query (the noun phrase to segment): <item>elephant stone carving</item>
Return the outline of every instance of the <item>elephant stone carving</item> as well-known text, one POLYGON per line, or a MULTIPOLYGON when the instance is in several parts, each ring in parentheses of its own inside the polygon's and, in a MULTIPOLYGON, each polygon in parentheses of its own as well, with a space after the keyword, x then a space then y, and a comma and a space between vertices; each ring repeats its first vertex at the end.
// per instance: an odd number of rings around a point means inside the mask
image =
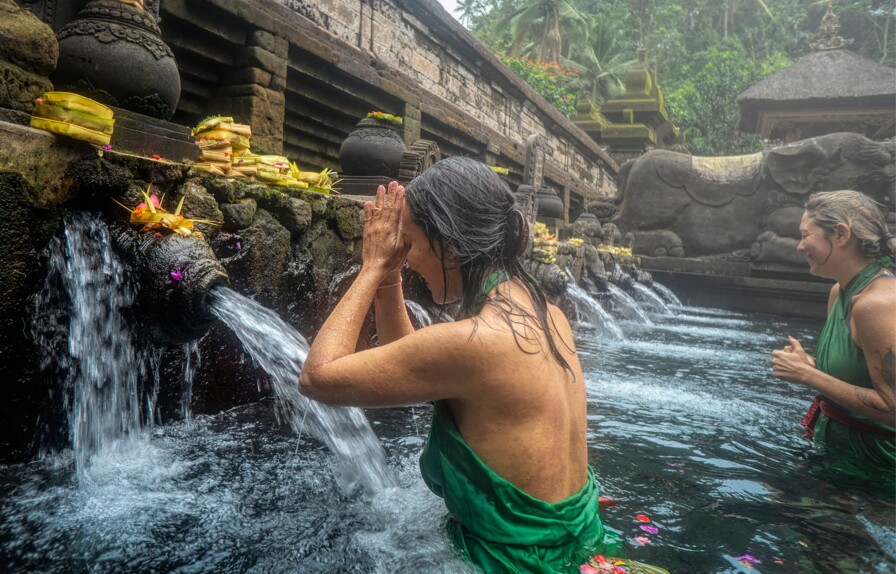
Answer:
POLYGON ((715 257, 736 252, 750 252, 756 262, 804 265, 803 257, 788 252, 798 237, 798 227, 803 204, 810 193, 852 188, 866 194, 890 211, 894 211, 894 195, 896 140, 875 142, 855 133, 834 133, 797 142, 761 153, 735 157, 702 158, 661 150, 654 150, 624 164, 620 170, 618 184, 621 196, 620 210, 614 221, 624 232, 633 232, 635 254, 657 255, 665 251, 668 256, 715 257))

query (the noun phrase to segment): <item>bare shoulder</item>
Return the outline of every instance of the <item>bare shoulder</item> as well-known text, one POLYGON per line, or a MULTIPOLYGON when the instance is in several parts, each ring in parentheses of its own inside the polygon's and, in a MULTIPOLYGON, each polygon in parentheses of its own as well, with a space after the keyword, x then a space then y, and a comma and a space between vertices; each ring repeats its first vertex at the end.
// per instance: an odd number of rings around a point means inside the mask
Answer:
MULTIPOLYGON (((855 334, 859 342, 870 342, 874 340, 881 342, 891 342, 896 335, 896 278, 886 277, 874 281, 861 293, 853 298, 851 320, 855 327, 855 334)), ((863 349, 866 344, 862 344, 863 349)))

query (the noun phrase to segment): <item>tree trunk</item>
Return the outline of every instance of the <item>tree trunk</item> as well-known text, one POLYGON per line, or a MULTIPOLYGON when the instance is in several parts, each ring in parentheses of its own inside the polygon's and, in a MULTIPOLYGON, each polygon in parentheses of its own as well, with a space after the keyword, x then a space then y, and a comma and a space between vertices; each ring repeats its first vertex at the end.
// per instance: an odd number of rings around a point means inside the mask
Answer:
POLYGON ((560 58, 561 43, 562 41, 559 24, 559 0, 548 0, 545 4, 545 23, 544 34, 541 46, 539 59, 543 62, 557 62, 560 58))

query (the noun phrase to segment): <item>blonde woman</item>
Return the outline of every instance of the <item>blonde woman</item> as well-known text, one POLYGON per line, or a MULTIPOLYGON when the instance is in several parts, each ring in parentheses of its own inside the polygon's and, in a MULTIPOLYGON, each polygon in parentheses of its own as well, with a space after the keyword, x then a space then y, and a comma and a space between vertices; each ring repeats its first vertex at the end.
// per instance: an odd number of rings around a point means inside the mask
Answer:
POLYGON ((878 205, 857 191, 837 191, 812 194, 807 202, 800 224, 801 240, 796 249, 806 256, 811 274, 835 280, 829 299, 827 320, 819 338, 815 358, 806 353, 799 341, 791 337, 789 345, 772 353, 773 375, 779 378, 810 387, 818 393, 802 423, 811 437, 845 470, 883 471, 892 479, 896 461, 893 432, 896 425, 896 277, 893 272, 893 258, 896 251, 896 236, 889 234, 878 205))

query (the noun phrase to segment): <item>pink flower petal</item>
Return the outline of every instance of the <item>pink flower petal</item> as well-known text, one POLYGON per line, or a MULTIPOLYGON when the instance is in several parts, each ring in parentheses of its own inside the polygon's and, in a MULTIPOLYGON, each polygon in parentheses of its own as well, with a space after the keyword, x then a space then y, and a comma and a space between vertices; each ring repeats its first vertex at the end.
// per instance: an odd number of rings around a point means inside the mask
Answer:
POLYGON ((639 527, 643 530, 649 533, 654 534, 658 533, 658 528, 654 526, 645 524, 643 524, 639 527))
POLYGON ((745 554, 738 558, 739 561, 746 564, 753 565, 761 563, 757 558, 749 554, 745 554))
POLYGON ((651 541, 648 537, 644 536, 638 536, 634 538, 636 539, 635 540, 638 544, 642 546, 647 544, 651 542, 651 541))
POLYGON ((599 571, 595 568, 589 565, 585 564, 584 564, 580 566, 579 570, 580 574, 599 574, 599 571))

